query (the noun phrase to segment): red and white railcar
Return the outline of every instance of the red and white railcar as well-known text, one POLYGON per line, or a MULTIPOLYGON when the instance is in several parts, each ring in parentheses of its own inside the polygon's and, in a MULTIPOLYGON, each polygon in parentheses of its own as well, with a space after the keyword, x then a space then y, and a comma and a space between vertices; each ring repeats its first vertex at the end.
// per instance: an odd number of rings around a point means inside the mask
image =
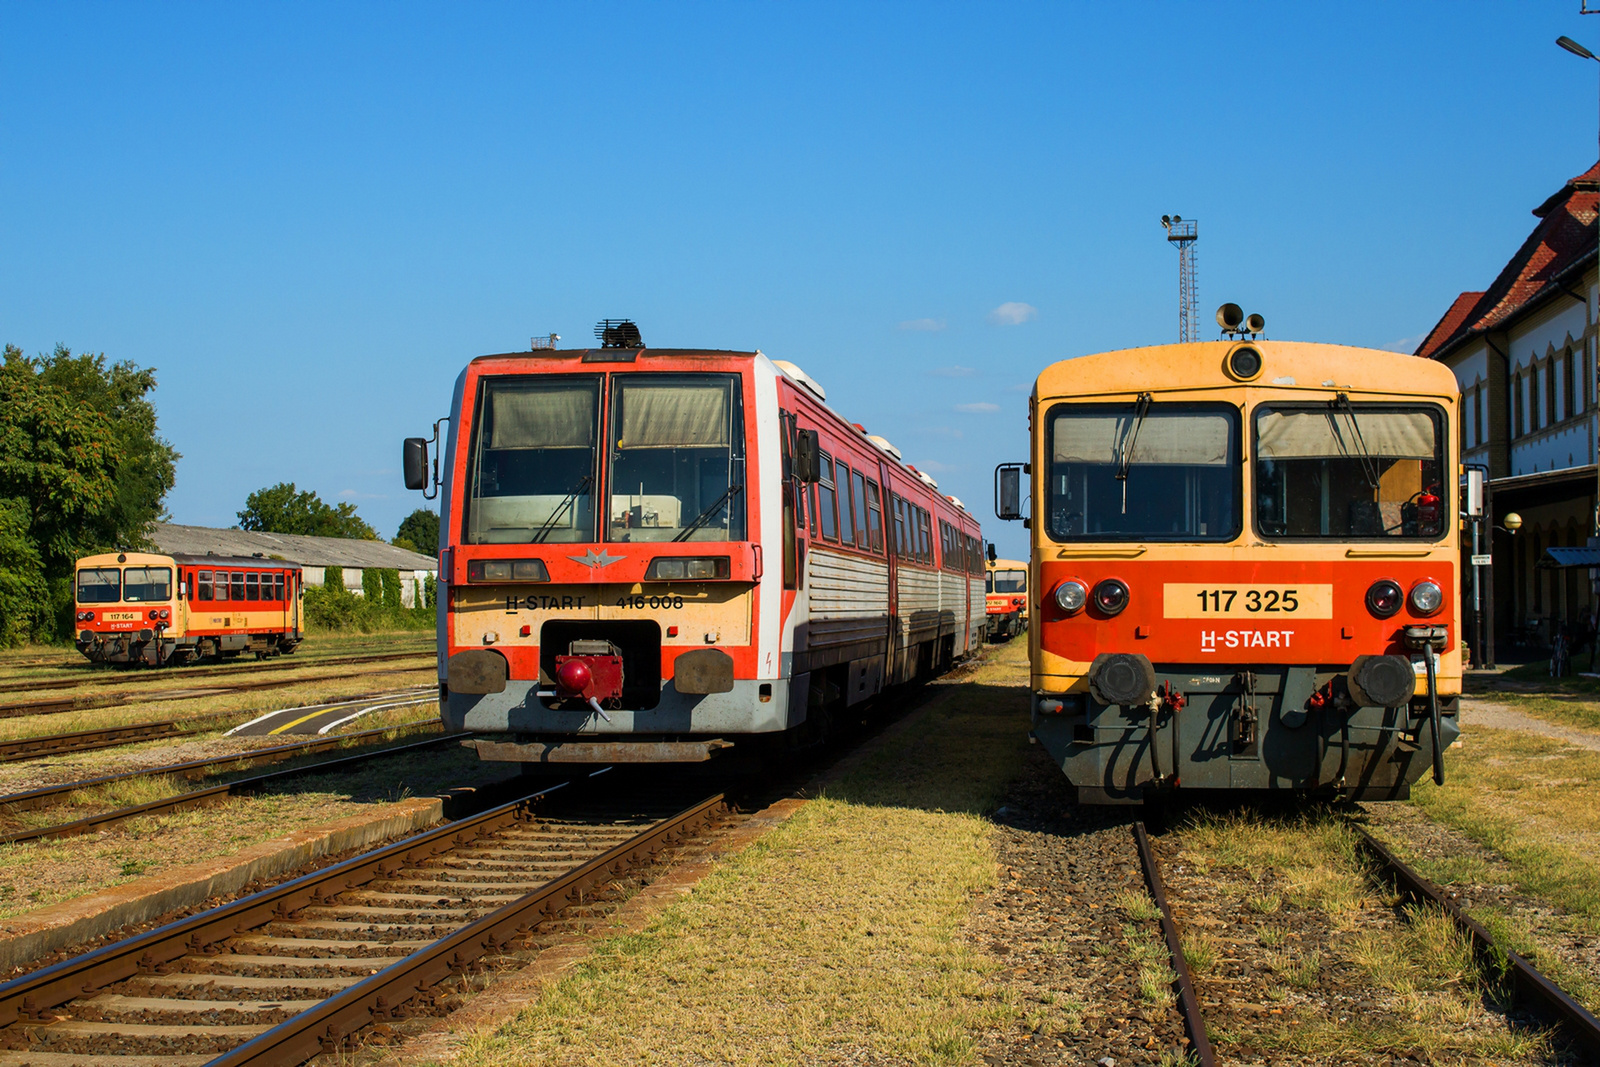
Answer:
MULTIPOLYGON (((985 616, 981 533, 975 519, 888 444, 830 410, 822 388, 795 367, 755 352, 649 349, 616 329, 597 349, 512 353, 475 358, 459 376, 432 483, 441 486, 440 709, 449 729, 477 731, 482 758, 522 762, 693 761, 756 739, 824 737, 832 720, 895 684, 943 670, 982 645, 985 616)), ((406 485, 427 487, 427 440, 406 441, 406 485)))

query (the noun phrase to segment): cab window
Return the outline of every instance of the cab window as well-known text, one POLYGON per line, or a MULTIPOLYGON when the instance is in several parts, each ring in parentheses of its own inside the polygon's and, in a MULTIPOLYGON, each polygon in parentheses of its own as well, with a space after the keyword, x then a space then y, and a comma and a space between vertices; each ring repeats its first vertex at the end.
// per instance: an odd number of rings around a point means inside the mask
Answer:
POLYGON ((124 601, 131 602, 167 601, 171 599, 171 569, 162 567, 127 567, 124 576, 124 601))
POLYGON ((121 571, 116 568, 87 568, 77 571, 77 600, 80 604, 103 603, 115 603, 121 599, 121 571))

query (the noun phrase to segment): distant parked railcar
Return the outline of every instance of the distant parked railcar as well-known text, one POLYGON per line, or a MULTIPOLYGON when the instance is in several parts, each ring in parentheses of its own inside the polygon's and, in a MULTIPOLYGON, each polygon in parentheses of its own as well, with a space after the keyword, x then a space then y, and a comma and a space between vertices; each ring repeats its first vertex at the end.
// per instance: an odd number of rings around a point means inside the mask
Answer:
MULTIPOLYGON (((1456 716, 1461 684, 1456 382, 1443 365, 1393 353, 1329 345, 1247 340, 1159 346, 1080 357, 1044 369, 1031 397, 1033 731, 1086 802, 1125 802, 1172 790, 1287 790, 1375 799, 1403 798, 1427 767, 1442 780, 1442 752, 1458 735, 1456 716)), ((1018 515, 1022 470, 1009 464, 997 478, 1002 517, 1018 515)))
POLYGON ((1008 640, 1027 630, 1029 614, 1028 562, 997 559, 986 562, 986 609, 989 639, 996 641, 1008 640))
MULTIPOLYGON (((820 386, 792 365, 752 352, 645 348, 630 327, 611 324, 606 344, 595 349, 510 353, 473 359, 458 379, 433 484, 442 484, 439 636, 441 712, 448 729, 474 731, 481 758, 521 762, 696 761, 759 740, 808 741, 826 736, 833 721, 895 684, 937 673, 979 648, 984 634, 982 541, 978 521, 884 441, 833 413, 820 386)), ((406 483, 413 489, 428 485, 426 440, 406 441, 406 483)))
POLYGON ((301 567, 296 564, 264 559, 126 552, 91 555, 77 561, 75 576, 75 621, 78 649, 92 661, 122 664, 177 665, 205 658, 228 659, 247 652, 270 656, 293 651, 303 638, 301 615, 301 567))

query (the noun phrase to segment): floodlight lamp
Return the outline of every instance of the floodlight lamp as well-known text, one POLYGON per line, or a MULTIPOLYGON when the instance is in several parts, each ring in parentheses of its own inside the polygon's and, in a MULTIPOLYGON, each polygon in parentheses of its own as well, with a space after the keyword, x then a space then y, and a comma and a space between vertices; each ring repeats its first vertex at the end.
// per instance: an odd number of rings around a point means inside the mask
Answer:
POLYGON ((1599 57, 1582 45, 1570 38, 1563 35, 1557 38, 1556 43, 1565 50, 1582 58, 1600 61, 1599 57))

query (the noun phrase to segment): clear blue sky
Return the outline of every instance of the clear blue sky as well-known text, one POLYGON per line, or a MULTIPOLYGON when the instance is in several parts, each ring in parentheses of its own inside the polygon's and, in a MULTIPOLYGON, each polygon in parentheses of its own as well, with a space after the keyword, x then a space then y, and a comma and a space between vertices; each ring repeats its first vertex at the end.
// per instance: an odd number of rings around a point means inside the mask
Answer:
POLYGON ((1254 4, 32 4, 0 4, 0 339, 37 354, 59 343, 158 368, 161 428, 183 455, 169 511, 181 523, 231 525, 248 491, 285 479, 353 503, 387 537, 421 498, 400 487, 399 442, 444 413, 452 379, 472 355, 524 348, 535 333, 583 340, 600 317, 635 317, 650 345, 757 348, 806 367, 842 414, 888 437, 970 506, 1007 555, 1024 551, 1023 530, 992 519, 991 467, 1026 454, 1025 392, 1043 364, 1092 351, 1176 340, 1176 262, 1157 220, 1165 212, 1198 218, 1201 317, 1226 299, 1267 316, 1269 336, 1410 349, 1461 290, 1484 287, 1534 224, 1528 210, 1596 160, 1597 66, 1556 49, 1563 32, 1600 50, 1600 19, 1579 18, 1577 2, 1254 4))

